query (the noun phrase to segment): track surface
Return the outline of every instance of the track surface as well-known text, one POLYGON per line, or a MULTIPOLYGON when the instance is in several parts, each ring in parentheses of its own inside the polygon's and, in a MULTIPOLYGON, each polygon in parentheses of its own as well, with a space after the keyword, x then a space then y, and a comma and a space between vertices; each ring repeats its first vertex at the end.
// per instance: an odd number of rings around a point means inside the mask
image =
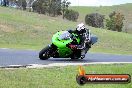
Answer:
POLYGON ((27 50, 23 50, 7 49, 0 49, 0 66, 16 65, 21 65, 36 64, 41 64, 45 65, 55 63, 84 63, 99 62, 132 62, 132 55, 117 55, 109 54, 93 53, 88 53, 84 59, 83 60, 79 60, 73 61, 69 59, 71 58, 51 58, 47 60, 40 60, 38 57, 38 55, 39 51, 27 50))

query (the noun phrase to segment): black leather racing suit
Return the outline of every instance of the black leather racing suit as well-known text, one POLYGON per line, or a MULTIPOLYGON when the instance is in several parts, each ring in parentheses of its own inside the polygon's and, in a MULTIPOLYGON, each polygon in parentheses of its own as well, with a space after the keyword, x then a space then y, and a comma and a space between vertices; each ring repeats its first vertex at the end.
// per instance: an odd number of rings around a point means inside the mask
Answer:
POLYGON ((68 30, 69 33, 75 33, 79 35, 77 36, 79 36, 81 41, 79 45, 77 45, 77 49, 81 49, 81 55, 85 57, 85 55, 89 49, 90 47, 91 49, 90 39, 91 35, 90 30, 85 28, 85 29, 81 31, 73 30, 68 30))

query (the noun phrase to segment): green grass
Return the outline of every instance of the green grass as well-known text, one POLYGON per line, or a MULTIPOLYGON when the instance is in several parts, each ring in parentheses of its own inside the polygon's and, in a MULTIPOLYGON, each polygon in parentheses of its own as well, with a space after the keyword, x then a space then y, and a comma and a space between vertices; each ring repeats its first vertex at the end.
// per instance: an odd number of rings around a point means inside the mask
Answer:
POLYGON ((102 52, 102 51, 108 53, 106 52, 113 53, 119 53, 120 51, 120 54, 132 54, 131 51, 132 53, 132 47, 131 49, 132 41, 129 41, 132 39, 132 35, 130 34, 115 32, 110 31, 106 30, 100 31, 102 30, 92 30, 94 34, 97 34, 95 35, 99 36, 99 42, 91 48, 91 51, 102 52))
MULTIPOLYGON (((64 20, 60 17, 51 17, 35 13, 18 10, 11 8, 0 7, 0 48, 8 48, 27 49, 32 49, 39 50, 51 43, 51 39, 53 34, 60 30, 66 30, 70 28, 73 29, 75 29, 76 25, 82 21, 74 22, 64 20)), ((132 41, 132 36, 131 34, 115 32, 103 29, 101 29, 90 27, 91 31, 99 37, 99 39, 98 43, 93 46, 90 50, 90 52, 101 52, 119 54, 132 54, 132 45, 131 47, 132 41)), ((86 8, 82 7, 78 7, 81 8, 78 10, 81 14, 80 17, 83 17, 83 14, 87 13, 87 8, 86 8), (84 8, 84 10, 80 10, 82 9, 84 8)), ((110 12, 110 8, 106 7, 109 9, 103 9, 104 8, 103 6, 101 11, 105 14, 110 12)), ((94 12, 94 11, 96 7, 92 7, 94 8, 89 8, 89 12, 94 12)))
MULTIPOLYGON (((50 68, 32 69, 0 69, 0 88, 130 88, 132 87, 132 83, 126 84, 87 84, 83 86, 78 85, 76 82, 76 76, 78 73, 78 67, 80 66, 69 66, 65 67, 56 67, 50 68)), ((131 71, 132 64, 115 64, 111 65, 105 64, 107 65, 93 65, 83 66, 86 71, 87 74, 128 74, 132 75, 132 69, 131 71)))

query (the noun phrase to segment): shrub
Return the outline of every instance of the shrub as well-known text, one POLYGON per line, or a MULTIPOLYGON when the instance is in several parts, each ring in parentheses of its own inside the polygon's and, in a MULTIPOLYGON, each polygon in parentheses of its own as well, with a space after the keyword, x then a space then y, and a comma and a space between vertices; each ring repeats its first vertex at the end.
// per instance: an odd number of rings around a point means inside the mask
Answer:
POLYGON ((90 26, 100 28, 100 27, 104 27, 104 22, 103 24, 104 19, 104 15, 102 15, 98 13, 90 13, 92 14, 87 14, 85 17, 85 23, 90 26))
POLYGON ((111 30, 121 32, 123 27, 123 25, 124 15, 123 15, 120 13, 118 13, 114 11, 115 12, 110 13, 109 18, 110 19, 106 19, 106 26, 108 30, 111 30))
POLYGON ((71 10, 66 10, 64 16, 65 18, 71 21, 77 21, 79 14, 77 11, 71 10))

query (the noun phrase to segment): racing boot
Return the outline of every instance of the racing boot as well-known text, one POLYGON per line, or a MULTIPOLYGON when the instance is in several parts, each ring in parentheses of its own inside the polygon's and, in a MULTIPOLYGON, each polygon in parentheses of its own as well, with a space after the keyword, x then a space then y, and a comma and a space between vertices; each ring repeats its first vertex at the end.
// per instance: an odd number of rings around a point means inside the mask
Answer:
POLYGON ((82 50, 81 53, 81 59, 85 58, 85 50, 82 50))

